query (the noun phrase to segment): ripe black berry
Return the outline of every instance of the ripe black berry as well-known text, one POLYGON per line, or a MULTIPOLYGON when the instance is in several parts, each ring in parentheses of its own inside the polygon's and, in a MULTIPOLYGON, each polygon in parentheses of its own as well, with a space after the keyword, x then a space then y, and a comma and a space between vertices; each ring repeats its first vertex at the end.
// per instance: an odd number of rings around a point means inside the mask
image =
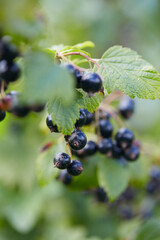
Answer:
POLYGON ((77 130, 76 130, 68 137, 68 142, 70 146, 73 150, 79 150, 81 149, 86 145, 87 141, 86 135, 81 131, 77 130))
POLYGON ((60 169, 64 169, 68 167, 71 161, 70 156, 68 154, 64 153, 58 153, 54 158, 54 166, 60 169))
POLYGON ((102 137, 106 138, 110 138, 112 136, 113 128, 112 124, 108 121, 106 120, 100 120, 99 123, 99 129, 102 136, 102 137))
POLYGON ((118 108, 119 109, 119 113, 121 114, 124 119, 129 119, 132 115, 133 114, 135 105, 134 100, 127 96, 123 96, 121 100, 118 108))
POLYGON ((107 202, 108 200, 108 198, 104 189, 100 187, 96 189, 95 194, 96 200, 99 202, 107 202))
POLYGON ((1 64, 0 70, 0 74, 1 78, 7 82, 13 82, 17 80, 19 78, 20 74, 20 70, 19 66, 15 63, 11 63, 9 66, 7 62, 6 64, 4 59, 2 62, 1 60, 0 66, 1 64))
POLYGON ((89 156, 94 154, 97 150, 97 144, 96 143, 92 141, 88 141, 84 148, 83 147, 84 154, 85 156, 89 156))
POLYGON ((84 74, 81 80, 81 86, 84 91, 92 93, 98 92, 101 89, 102 85, 102 81, 98 74, 97 74, 93 72, 89 72, 85 74, 84 74))
POLYGON ((100 153, 104 154, 108 153, 112 153, 112 148, 113 144, 111 139, 103 139, 99 142, 98 147, 98 149, 100 153))
POLYGON ((67 169, 68 173, 74 176, 76 176, 80 174, 81 174, 82 170, 83 172, 83 167, 81 162, 77 160, 73 160, 70 164, 67 169))
POLYGON ((79 119, 76 121, 75 126, 76 127, 82 127, 85 123, 86 119, 86 115, 84 111, 81 109, 80 108, 80 112, 79 119))
POLYGON ((84 125, 88 125, 92 123, 94 119, 94 114, 90 112, 86 109, 84 109, 84 111, 86 115, 86 120, 84 125))
POLYGON ((46 119, 46 124, 50 130, 51 132, 55 132, 58 133, 59 132, 58 129, 57 125, 54 125, 51 118, 51 115, 48 115, 46 119))
POLYGON ((115 136, 117 143, 117 145, 122 148, 125 149, 131 146, 132 143, 134 139, 134 135, 132 131, 126 128, 120 128, 116 135, 116 138, 115 136))
POLYGON ((13 108, 10 110, 10 114, 11 113, 18 117, 23 117, 27 116, 30 111, 30 109, 26 106, 17 106, 13 108))
POLYGON ((81 81, 83 74, 83 73, 78 70, 76 70, 75 73, 75 75, 77 82, 76 88, 81 88, 81 81))
POLYGON ((113 142, 112 153, 112 157, 118 159, 120 159, 122 157, 123 153, 123 149, 122 148, 118 146, 116 142, 113 142))
POLYGON ((2 110, 0 110, 0 121, 3 121, 6 116, 6 112, 2 110))
POLYGON ((74 178, 69 174, 68 174, 67 170, 62 170, 59 175, 58 178, 63 184, 68 185, 72 182, 72 178, 74 178))
POLYGON ((160 186, 156 181, 152 180, 149 180, 151 181, 147 184, 146 189, 147 193, 150 194, 154 194, 159 190, 160 186))
POLYGON ((7 40, 9 39, 4 38, 0 40, 0 60, 4 59, 5 60, 10 63, 12 62, 14 58, 16 58, 19 54, 16 46, 12 44, 7 40))
POLYGON ((132 145, 129 149, 126 150, 124 155, 125 155, 126 160, 130 161, 134 161, 138 159, 140 152, 139 153, 139 148, 136 146, 132 145))

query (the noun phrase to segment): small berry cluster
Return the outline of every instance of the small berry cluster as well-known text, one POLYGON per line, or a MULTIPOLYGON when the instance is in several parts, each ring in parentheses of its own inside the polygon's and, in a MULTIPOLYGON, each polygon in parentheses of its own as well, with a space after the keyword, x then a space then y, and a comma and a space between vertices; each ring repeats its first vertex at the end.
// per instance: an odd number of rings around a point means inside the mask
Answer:
MULTIPOLYGON (((104 154, 109 158, 119 159, 123 159, 123 162, 128 161, 132 162, 138 159, 140 153, 139 144, 135 141, 133 132, 126 128, 120 128, 116 134, 114 140, 112 139, 113 133, 113 126, 110 120, 112 115, 106 110, 99 108, 96 113, 92 113, 85 109, 80 109, 79 119, 75 122, 75 128, 71 135, 64 136, 66 143, 70 148, 72 153, 77 157, 82 160, 89 156, 93 155, 97 152, 104 154), (97 134, 100 139, 98 143, 91 141, 87 141, 86 135, 81 131, 81 126, 93 124, 91 123, 95 122, 95 129, 97 134)), ((71 160, 71 153, 70 156, 66 153, 58 153, 54 159, 54 166, 60 169, 63 169, 58 178, 65 184, 69 184, 72 180, 72 176, 70 175, 76 176, 80 174, 83 170, 82 162, 78 160, 71 160)), ((62 64, 67 70, 75 76, 76 82, 76 87, 81 88, 89 94, 92 94, 102 89, 102 82, 100 77, 96 73, 90 72, 86 73, 82 73, 70 64, 62 64)), ((134 111, 134 101, 130 98, 126 96, 123 96, 119 104, 118 109, 118 115, 119 113, 123 119, 129 119, 132 115, 134 111)), ((51 132, 59 132, 57 125, 53 123, 50 115, 46 118, 46 123, 51 132)))

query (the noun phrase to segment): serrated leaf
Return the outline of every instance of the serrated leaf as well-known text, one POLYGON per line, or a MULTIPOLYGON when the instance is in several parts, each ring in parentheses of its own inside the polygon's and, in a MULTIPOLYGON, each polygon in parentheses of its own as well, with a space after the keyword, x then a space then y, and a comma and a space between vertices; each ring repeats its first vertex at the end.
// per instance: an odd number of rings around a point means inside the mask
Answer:
POLYGON ((140 228, 137 234, 136 240, 158 240, 160 237, 160 219, 158 218, 154 218, 156 219, 152 219, 143 224, 140 228))
POLYGON ((47 109, 49 114, 51 114, 51 116, 53 123, 57 125, 59 130, 65 135, 70 135, 73 130, 74 125, 76 121, 79 117, 79 104, 74 101, 73 102, 72 104, 68 106, 64 106, 61 101, 62 100, 57 99, 54 101, 49 101, 47 105, 47 109))
POLYGON ((110 199, 113 200, 115 199, 124 191, 128 184, 129 178, 129 174, 126 167, 122 166, 112 159, 108 159, 105 157, 99 157, 98 177, 99 185, 105 189, 110 199))
POLYGON ((94 96, 90 97, 89 98, 88 94, 81 89, 76 90, 81 94, 81 98, 80 96, 78 101, 82 109, 83 108, 84 108, 91 112, 97 111, 96 110, 99 106, 103 99, 103 94, 101 93, 95 93, 94 96))
POLYGON ((58 147, 57 145, 53 147, 53 148, 43 152, 39 154, 39 155, 36 161, 36 172, 39 184, 42 186, 48 184, 54 179, 58 172, 58 171, 53 165, 53 161, 54 157, 57 152, 58 147))
POLYGON ((64 69, 57 65, 54 65, 51 59, 46 53, 38 52, 32 52, 32 53, 28 55, 25 59, 24 64, 24 86, 22 94, 22 100, 27 103, 40 102, 44 102, 48 101, 48 99, 52 98, 61 97, 63 104, 68 104, 73 100, 74 96, 74 88, 75 82, 73 76, 65 69, 64 69))
POLYGON ((119 46, 115 46, 108 49, 104 54, 99 62, 101 75, 105 82, 105 86, 109 94, 110 93, 117 88, 124 92, 128 95, 133 98, 137 96, 137 97, 145 99, 152 99, 159 98, 160 82, 160 76, 153 66, 146 61, 141 58, 136 52, 130 49, 119 46))

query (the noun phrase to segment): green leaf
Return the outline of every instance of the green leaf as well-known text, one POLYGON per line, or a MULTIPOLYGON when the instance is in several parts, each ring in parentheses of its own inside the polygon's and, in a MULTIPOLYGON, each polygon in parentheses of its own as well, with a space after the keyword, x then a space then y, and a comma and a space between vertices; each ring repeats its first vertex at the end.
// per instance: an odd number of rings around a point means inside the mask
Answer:
POLYGON ((124 48, 120 46, 115 46, 108 49, 104 54, 99 62, 101 75, 105 82, 105 86, 109 94, 110 93, 117 88, 124 92, 128 95, 133 98, 137 96, 137 97, 145 99, 152 99, 159 98, 160 82, 160 76, 153 66, 146 61, 141 58, 136 52, 128 48, 124 48))
MULTIPOLYGON (((55 155, 59 150, 59 145, 55 145, 54 147, 50 149, 39 154, 39 155, 36 161, 36 172, 39 184, 42 186, 47 184, 49 183, 57 176, 58 170, 57 168, 54 168, 53 164, 53 160, 55 155)), ((63 150, 64 152, 64 149, 63 150)))
POLYGON ((78 101, 81 107, 86 109, 91 112, 94 112, 99 106, 103 99, 103 94, 101 93, 95 93, 95 95, 91 97, 87 96, 89 95, 81 89, 76 90, 82 95, 80 96, 79 94, 79 99, 78 101))
POLYGON ((73 130, 74 125, 76 121, 79 117, 79 104, 74 101, 72 102, 74 103, 68 106, 64 106, 61 101, 62 100, 57 99, 54 101, 49 101, 47 105, 47 109, 49 114, 51 114, 51 116, 53 123, 57 125, 59 130, 65 135, 70 135, 73 130))
POLYGON ((160 219, 156 218, 154 219, 152 219, 143 224, 140 228, 137 234, 136 240, 158 240, 160 235, 160 219))
POLYGON ((86 48, 94 48, 95 46, 95 44, 91 41, 85 41, 85 42, 74 45, 73 48, 83 49, 86 48))
POLYGON ((124 191, 128 184, 129 178, 128 170, 126 167, 122 166, 112 159, 107 159, 107 158, 100 155, 99 159, 97 160, 99 161, 98 174, 99 185, 105 189, 107 193, 111 200, 113 200, 115 199, 124 191))
POLYGON ((28 103, 39 102, 44 102, 49 101, 47 100, 51 98, 53 99, 57 97, 60 97, 64 105, 68 104, 73 101, 74 95, 74 88, 75 82, 71 74, 66 70, 57 65, 54 65, 51 59, 46 53, 36 52, 32 52, 32 53, 28 55, 25 59, 24 64, 24 86, 22 94, 22 100, 28 103))

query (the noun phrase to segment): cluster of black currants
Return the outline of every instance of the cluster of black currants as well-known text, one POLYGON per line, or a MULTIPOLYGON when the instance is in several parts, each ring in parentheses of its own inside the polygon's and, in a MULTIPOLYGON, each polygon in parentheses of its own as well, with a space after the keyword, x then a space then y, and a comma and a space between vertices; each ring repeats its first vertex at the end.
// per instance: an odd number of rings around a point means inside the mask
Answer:
POLYGON ((44 105, 42 104, 22 105, 19 100, 20 93, 16 92, 17 91, 12 91, 6 94, 4 94, 8 87, 9 83, 15 82, 20 76, 20 69, 17 63, 15 63, 15 59, 20 56, 20 54, 17 48, 14 44, 13 45, 8 37, 4 37, 0 39, 0 89, 1 93, 0 106, 0 121, 4 120, 6 116, 6 111, 15 115, 19 117, 25 117, 30 111, 39 112, 43 110, 44 109, 44 105))

